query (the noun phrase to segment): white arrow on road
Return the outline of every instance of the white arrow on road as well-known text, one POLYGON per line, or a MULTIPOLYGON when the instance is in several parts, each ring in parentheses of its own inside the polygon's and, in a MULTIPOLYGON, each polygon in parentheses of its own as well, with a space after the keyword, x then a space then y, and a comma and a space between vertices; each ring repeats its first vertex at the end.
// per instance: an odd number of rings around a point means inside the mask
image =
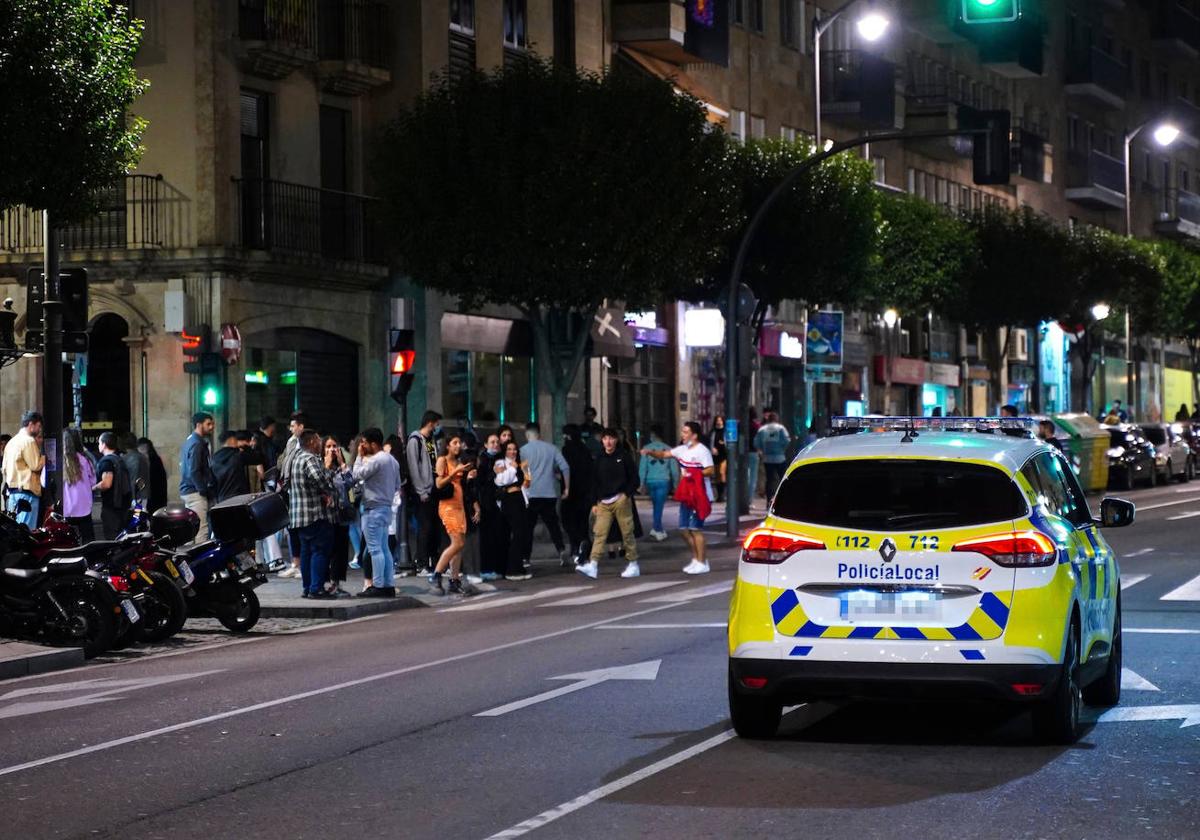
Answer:
POLYGON ((1182 719, 1183 723, 1180 728, 1200 725, 1200 705, 1165 705, 1161 706, 1148 706, 1118 707, 1110 709, 1096 718, 1096 722, 1151 721, 1182 719))
POLYGON ((477 717, 495 717, 612 680, 630 680, 651 681, 656 680, 661 660, 652 660, 634 664, 559 676, 549 677, 550 680, 570 680, 577 681, 568 685, 482 712, 476 714, 477 717))
POLYGON ((156 677, 125 679, 92 679, 16 690, 0 695, 0 702, 25 698, 40 698, 50 694, 61 694, 73 692, 88 692, 79 696, 60 699, 37 699, 0 706, 0 719, 10 718, 119 700, 128 691, 148 688, 219 673, 219 670, 202 672, 156 677))
POLYGON ((1124 690, 1160 691, 1158 687, 1137 673, 1127 668, 1122 668, 1121 688, 1124 690))

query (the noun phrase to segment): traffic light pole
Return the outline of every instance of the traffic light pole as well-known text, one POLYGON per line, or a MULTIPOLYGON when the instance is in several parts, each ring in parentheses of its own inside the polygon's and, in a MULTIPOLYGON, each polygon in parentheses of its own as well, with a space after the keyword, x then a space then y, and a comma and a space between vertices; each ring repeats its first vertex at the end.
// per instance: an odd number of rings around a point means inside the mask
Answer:
MULTIPOLYGON (((867 144, 901 140, 962 136, 987 137, 992 131, 986 128, 938 129, 883 132, 835 143, 826 151, 817 151, 781 180, 757 209, 749 221, 738 245, 727 288, 725 406, 725 417, 738 419, 738 437, 749 433, 748 423, 738 405, 738 333, 737 310, 738 292, 749 248, 768 210, 803 175, 838 153, 867 144)), ((726 536, 735 543, 740 535, 740 492, 743 479, 739 440, 727 444, 726 512, 726 536)))
POLYGON ((50 211, 44 211, 43 216, 43 230, 45 249, 44 265, 43 334, 44 349, 43 362, 43 431, 49 489, 43 488, 42 503, 52 502, 61 512, 63 432, 62 302, 59 292, 59 257, 57 237, 50 211))

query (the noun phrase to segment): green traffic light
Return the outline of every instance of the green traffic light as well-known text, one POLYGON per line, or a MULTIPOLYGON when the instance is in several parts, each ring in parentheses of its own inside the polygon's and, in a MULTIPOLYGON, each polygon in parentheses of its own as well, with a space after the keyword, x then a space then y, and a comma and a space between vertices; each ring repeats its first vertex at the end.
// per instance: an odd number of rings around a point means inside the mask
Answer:
POLYGON ((962 0, 961 5, 962 22, 968 24, 987 24, 1011 22, 1017 20, 1020 16, 1020 0, 962 0))
POLYGON ((220 403, 220 394, 217 388, 213 387, 208 387, 203 390, 202 395, 202 404, 206 407, 217 407, 220 403))

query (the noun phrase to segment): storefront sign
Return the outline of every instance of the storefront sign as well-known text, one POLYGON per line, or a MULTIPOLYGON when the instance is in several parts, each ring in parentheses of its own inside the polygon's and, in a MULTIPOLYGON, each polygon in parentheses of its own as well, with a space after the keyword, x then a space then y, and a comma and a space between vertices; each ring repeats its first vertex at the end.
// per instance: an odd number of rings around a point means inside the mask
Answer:
POLYGON ((806 348, 807 352, 807 362, 810 366, 841 369, 843 361, 843 353, 842 344, 844 328, 844 312, 818 311, 809 314, 806 348))
POLYGON ((890 381, 894 384, 922 385, 927 381, 927 371, 928 363, 922 360, 900 357, 888 359, 883 356, 875 356, 875 370, 877 380, 882 383, 889 381, 888 370, 890 360, 890 381))
POLYGON ((763 326, 760 332, 759 351, 762 356, 774 358, 802 359, 804 352, 804 331, 801 326, 788 324, 769 324, 763 326))
POLYGON ((669 331, 663 328, 653 328, 631 325, 630 327, 635 345, 641 345, 659 347, 665 347, 669 346, 670 340, 669 331))
POLYGON ((841 370, 823 367, 806 366, 805 371, 805 377, 808 382, 816 384, 841 384, 843 375, 841 370))
POLYGON ((687 309, 684 314, 684 338, 686 347, 718 347, 723 346, 725 338, 725 321, 719 309, 687 309))
POLYGON ((955 365, 935 363, 928 363, 928 375, 926 381, 933 384, 957 387, 960 385, 960 371, 959 367, 955 365))

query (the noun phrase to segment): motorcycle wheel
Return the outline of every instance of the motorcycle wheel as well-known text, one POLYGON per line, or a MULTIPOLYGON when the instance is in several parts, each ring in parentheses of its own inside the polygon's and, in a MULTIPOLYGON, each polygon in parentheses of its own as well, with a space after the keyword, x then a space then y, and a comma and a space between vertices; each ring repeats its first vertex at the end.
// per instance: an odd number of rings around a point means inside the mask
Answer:
POLYGON ((259 600, 253 590, 242 584, 236 583, 228 586, 220 603, 211 605, 214 612, 224 627, 234 633, 246 633, 255 626, 260 617, 260 605, 259 600))
POLYGON ((153 585, 143 603, 146 613, 138 624, 135 631, 138 639, 143 642, 154 643, 163 641, 179 632, 187 619, 187 604, 182 592, 174 582, 160 572, 149 572, 153 585))
POLYGON ((65 621, 53 604, 46 604, 51 617, 45 626, 45 636, 51 644, 62 646, 78 646, 83 648, 85 658, 91 658, 112 648, 117 632, 117 617, 99 593, 85 585, 70 581, 60 581, 50 585, 47 594, 51 594, 67 616, 65 621))

